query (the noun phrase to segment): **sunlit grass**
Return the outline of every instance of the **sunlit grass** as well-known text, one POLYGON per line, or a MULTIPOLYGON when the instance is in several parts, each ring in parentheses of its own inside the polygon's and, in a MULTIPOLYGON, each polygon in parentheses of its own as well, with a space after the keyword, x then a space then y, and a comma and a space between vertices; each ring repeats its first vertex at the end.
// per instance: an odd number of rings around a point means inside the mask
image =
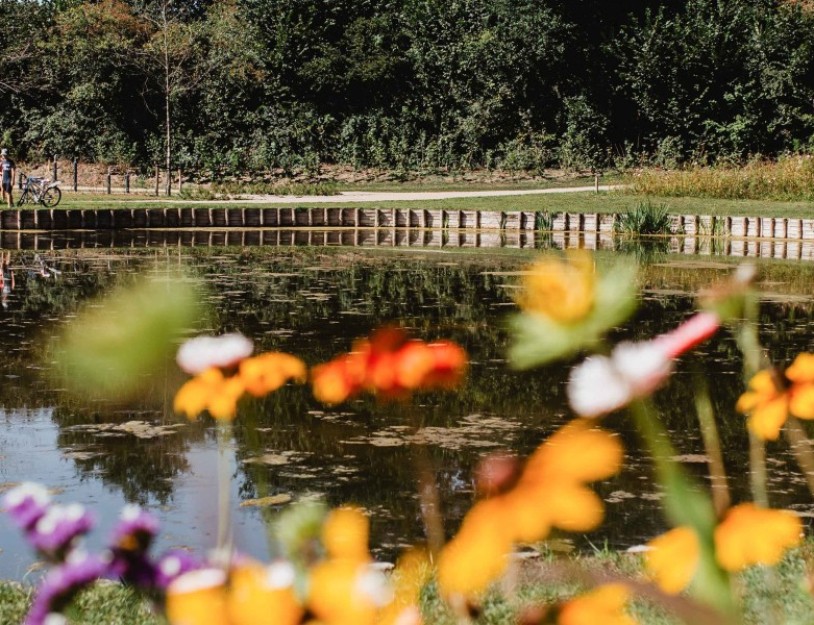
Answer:
MULTIPOLYGON (((551 570, 562 565, 579 567, 592 574, 628 577, 642 581, 641 556, 602 549, 592 553, 557 558, 545 550, 539 558, 522 562, 518 565, 516 593, 511 604, 497 594, 491 594, 482 602, 478 624, 509 625, 516 622, 515 606, 551 603, 574 595, 580 589, 576 583, 562 580, 551 582, 556 577, 551 570)), ((767 614, 777 614, 778 623, 814 623, 814 601, 801 583, 808 562, 814 555, 814 543, 809 539, 804 545, 787 556, 774 571, 768 583, 766 578, 767 570, 760 567, 753 568, 740 576, 737 585, 745 604, 744 623, 762 623, 767 614)), ((147 603, 140 600, 134 592, 118 584, 102 583, 81 594, 77 606, 78 623, 85 625, 167 625, 164 619, 152 613, 147 603)), ((14 582, 0 582, 0 625, 15 625, 21 622, 32 597, 31 587, 14 582)), ((453 625, 458 622, 437 594, 434 585, 430 584, 422 594, 422 610, 425 622, 437 625, 453 625)), ((638 599, 631 605, 631 611, 641 625, 674 625, 681 622, 660 606, 638 599)))
POLYGON ((811 201, 814 197, 814 158, 808 155, 800 156, 784 156, 775 161, 756 160, 739 167, 718 166, 714 167, 698 167, 669 171, 646 170, 633 178, 632 183, 635 193, 658 196, 711 198, 722 199, 788 201, 811 201))

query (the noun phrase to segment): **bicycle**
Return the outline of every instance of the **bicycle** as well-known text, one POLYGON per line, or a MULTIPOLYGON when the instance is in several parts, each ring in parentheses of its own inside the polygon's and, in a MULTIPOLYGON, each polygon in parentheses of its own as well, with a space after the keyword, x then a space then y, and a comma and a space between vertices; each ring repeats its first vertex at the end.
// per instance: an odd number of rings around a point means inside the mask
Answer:
POLYGON ((25 204, 40 204, 47 208, 52 208, 59 204, 62 194, 58 186, 60 181, 51 182, 47 178, 28 176, 25 183, 20 197, 16 206, 22 206, 25 204))

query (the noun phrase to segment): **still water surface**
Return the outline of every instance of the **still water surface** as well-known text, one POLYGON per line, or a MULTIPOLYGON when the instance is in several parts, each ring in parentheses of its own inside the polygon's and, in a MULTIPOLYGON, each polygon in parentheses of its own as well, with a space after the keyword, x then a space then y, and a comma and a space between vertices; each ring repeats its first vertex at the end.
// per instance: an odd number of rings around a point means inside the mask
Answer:
MULTIPOLYGON (((215 543, 216 440, 211 420, 188 423, 171 413, 172 396, 184 378, 171 366, 151 394, 132 407, 83 402, 58 388, 48 375, 45 344, 93 296, 136 275, 184 267, 206 283, 210 316, 194 331, 240 331, 255 340, 258 350, 281 350, 299 355, 311 366, 347 350, 352 340, 383 324, 398 322, 422 339, 450 338, 465 346, 472 361, 466 384, 457 392, 420 396, 412 407, 381 405, 366 397, 332 409, 319 405, 304 387, 288 387, 266 399, 245 404, 235 425, 235 442, 230 452, 236 546, 256 556, 268 557, 266 524, 286 503, 264 508, 238 505, 250 499, 274 495, 281 501, 320 497, 332 505, 353 501, 371 511, 374 554, 390 560, 401 546, 423 538, 415 471, 418 449, 432 460, 450 533, 473 501, 472 468, 484 454, 503 449, 526 455, 569 416, 564 389, 570 362, 519 374, 506 367, 504 320, 513 308, 516 273, 537 251, 497 249, 486 254, 419 250, 367 250, 356 248, 178 248, 172 249, 65 250, 43 253, 48 264, 61 272, 56 279, 37 276, 33 252, 16 252, 17 286, 0 312, 0 489, 25 480, 39 481, 56 491, 58 502, 79 501, 95 509, 99 522, 90 546, 102 544, 122 504, 142 503, 160 517, 163 526, 159 548, 185 546, 203 552, 215 543)), ((673 434, 682 461, 704 481, 704 454, 695 420, 691 389, 701 379, 708 383, 720 424, 727 466, 735 500, 748 498, 748 467, 743 419, 732 408, 742 389, 741 362, 731 336, 724 332, 682 361, 672 382, 655 397, 666 426, 673 434)), ((620 549, 642 542, 664 528, 658 505, 661 495, 626 417, 619 413, 605 422, 624 439, 627 452, 622 474, 596 487, 607 503, 607 522, 598 532, 572 538, 577 548, 606 544, 620 549)), ((639 249, 632 255, 641 261, 642 302, 635 319, 612 338, 645 339, 672 327, 694 311, 694 291, 730 273, 735 263, 698 257, 672 257, 639 249)), ((761 333, 773 359, 782 363, 801 350, 814 350, 812 270, 793 263, 766 260, 761 266, 761 333)), ((812 514, 814 503, 784 444, 770 445, 772 504, 812 514)), ((0 577, 23 579, 34 558, 4 517, 0 521, 0 577)))

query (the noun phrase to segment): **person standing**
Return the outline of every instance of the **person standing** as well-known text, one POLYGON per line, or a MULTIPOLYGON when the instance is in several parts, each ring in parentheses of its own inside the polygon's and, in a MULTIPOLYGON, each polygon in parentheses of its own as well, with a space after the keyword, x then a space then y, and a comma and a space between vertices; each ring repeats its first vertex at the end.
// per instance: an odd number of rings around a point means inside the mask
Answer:
POLYGON ((13 208, 13 197, 12 193, 14 181, 16 174, 16 164, 9 158, 7 148, 0 149, 0 173, 2 176, 0 183, 2 186, 2 193, 3 201, 7 201, 8 207, 13 208))

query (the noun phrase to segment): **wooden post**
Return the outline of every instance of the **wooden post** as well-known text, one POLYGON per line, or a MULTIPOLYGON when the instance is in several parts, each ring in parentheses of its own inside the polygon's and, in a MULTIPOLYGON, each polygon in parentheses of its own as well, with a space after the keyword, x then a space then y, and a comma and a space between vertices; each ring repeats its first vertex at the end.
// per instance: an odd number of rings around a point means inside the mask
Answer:
POLYGON ((597 172, 595 175, 595 183, 594 187, 595 189, 595 193, 599 194, 599 175, 597 172))
POLYGON ((181 168, 179 166, 178 173, 178 191, 179 195, 182 191, 183 179, 183 173, 181 168))
POLYGON ((130 172, 128 169, 125 173, 125 193, 129 194, 130 192, 130 172))
POLYGON ((73 188, 74 192, 78 191, 78 158, 74 157, 73 162, 73 188))
POLYGON ((57 155, 55 154, 53 158, 53 176, 52 181, 57 181, 58 179, 58 168, 57 155))
POLYGON ((108 195, 112 193, 112 168, 108 166, 108 169, 106 181, 106 190, 108 195))
POLYGON ((22 192, 24 181, 24 176, 22 172, 23 171, 20 171, 18 177, 18 187, 22 192))
POLYGON ((155 195, 159 197, 159 186, 160 172, 158 164, 156 164, 155 167, 155 195))

